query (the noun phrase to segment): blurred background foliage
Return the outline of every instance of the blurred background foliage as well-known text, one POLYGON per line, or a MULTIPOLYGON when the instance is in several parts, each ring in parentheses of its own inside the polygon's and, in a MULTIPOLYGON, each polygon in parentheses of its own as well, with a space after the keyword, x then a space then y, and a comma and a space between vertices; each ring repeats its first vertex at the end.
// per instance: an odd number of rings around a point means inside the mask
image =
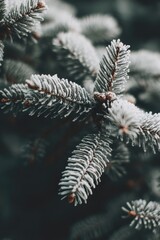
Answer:
POLYGON ((67 0, 67 2, 71 3, 76 7, 78 16, 82 16, 87 15, 93 13, 102 13, 109 14, 115 17, 122 29, 121 37, 122 41, 126 42, 132 46, 132 50, 143 48, 151 49, 155 50, 159 49, 159 40, 160 34, 159 30, 160 12, 160 2, 157 0, 149 1, 151 0, 113 0, 115 1, 109 0, 86 0, 88 1, 83 0, 79 1, 71 0, 67 0))

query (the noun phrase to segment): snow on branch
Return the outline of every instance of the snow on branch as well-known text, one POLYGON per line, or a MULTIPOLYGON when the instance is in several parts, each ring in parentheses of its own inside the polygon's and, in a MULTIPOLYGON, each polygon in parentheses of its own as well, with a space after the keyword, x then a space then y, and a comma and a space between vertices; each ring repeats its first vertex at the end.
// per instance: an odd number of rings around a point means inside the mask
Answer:
POLYGON ((30 80, 26 80, 28 87, 40 98, 39 102, 39 106, 32 112, 37 111, 38 115, 44 114, 46 117, 49 116, 52 118, 59 117, 61 118, 71 116, 74 121, 78 119, 83 118, 90 112, 92 107, 93 101, 91 97, 84 88, 74 82, 69 81, 66 79, 59 79, 56 75, 52 76, 48 75, 32 75, 30 80))
POLYGON ((139 137, 139 146, 142 146, 145 152, 146 150, 146 146, 149 145, 153 150, 155 153, 155 147, 159 149, 157 150, 160 150, 160 113, 151 114, 153 113, 151 112, 147 113, 146 112, 143 116, 141 123, 139 137))
POLYGON ((130 51, 127 49, 131 46, 127 45, 124 45, 119 39, 117 40, 113 40, 110 45, 106 48, 106 53, 103 57, 100 63, 100 69, 97 78, 95 82, 95 91, 102 92, 109 92, 107 91, 113 92, 116 94, 121 94, 125 90, 125 86, 128 78, 129 64, 129 59, 130 51))
POLYGON ((125 207, 122 207, 122 209, 127 215, 123 217, 130 217, 132 220, 130 224, 130 226, 135 227, 135 229, 141 229, 142 227, 150 229, 153 229, 160 226, 160 204, 152 201, 148 202, 146 200, 138 199, 140 200, 130 201, 132 202, 127 202, 125 207))
POLYGON ((111 141, 106 134, 103 134, 99 132, 96 134, 91 134, 84 137, 81 142, 77 147, 77 149, 73 151, 73 155, 68 159, 68 164, 65 170, 62 174, 62 178, 59 184, 60 186, 60 194, 63 198, 68 197, 68 201, 75 204, 75 205, 84 203, 83 202, 87 203, 88 196, 92 193, 92 188, 95 188, 98 183, 99 183, 101 176, 105 169, 108 163, 108 156, 110 155, 111 151, 110 145, 111 141))
POLYGON ((75 77, 73 78, 77 79, 81 79, 88 75, 95 79, 97 75, 99 68, 99 60, 95 50, 90 41, 82 35, 73 32, 70 32, 66 33, 61 33, 56 37, 58 38, 53 39, 53 51, 57 53, 57 57, 61 65, 65 66, 65 67, 70 75, 75 77))
POLYGON ((19 38, 24 38, 28 36, 33 30, 33 29, 37 23, 43 20, 41 13, 46 9, 46 5, 44 1, 38 0, 26 0, 23 4, 23 1, 20 5, 13 8, 8 12, 10 13, 5 14, 4 17, 1 22, 0 27, 1 33, 0 35, 2 40, 6 37, 10 37, 11 39, 14 35, 15 36, 19 38))
POLYGON ((138 108, 133 104, 129 102, 126 100, 120 99, 116 99, 112 104, 111 108, 108 108, 108 112, 105 117, 111 121, 112 128, 110 129, 114 131, 111 133, 115 136, 120 137, 121 140, 126 140, 124 141, 129 142, 130 139, 134 145, 138 137, 139 131, 140 133, 141 119, 143 115, 143 111, 138 108))

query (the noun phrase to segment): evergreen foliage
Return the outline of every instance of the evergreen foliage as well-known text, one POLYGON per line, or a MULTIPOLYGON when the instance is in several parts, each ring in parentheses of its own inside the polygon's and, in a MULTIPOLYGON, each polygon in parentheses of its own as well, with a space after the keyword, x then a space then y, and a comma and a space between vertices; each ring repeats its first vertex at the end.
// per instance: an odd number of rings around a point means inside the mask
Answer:
POLYGON ((5 13, 5 1, 4 0, 0 0, 0 20, 1 22, 4 17, 5 13))
POLYGON ((92 15, 85 17, 80 20, 81 27, 82 29, 82 33, 88 38, 95 44, 102 43, 106 41, 107 40, 111 40, 119 35, 121 30, 120 29, 117 23, 113 17, 109 15, 96 14, 92 14, 92 15))
MULTIPOLYGON (((92 240, 96 239, 123 240, 131 239, 156 240, 160 237, 160 192, 159 184, 160 116, 159 106, 160 76, 160 53, 142 48, 130 52, 130 46, 123 43, 120 38, 127 42, 124 34, 115 17, 108 13, 81 15, 76 12, 76 8, 69 4, 60 0, 49 0, 45 2, 41 0, 8 1, 0 0, 0 110, 1 114, 0 125, 0 171, 2 178, 0 182, 0 206, 2 214, 0 221, 2 232, 0 238, 31 240, 51 239, 92 240), (46 227, 55 226, 53 236, 46 235, 46 227), (38 226, 35 234, 24 226, 33 226, 36 221, 38 226), (78 207, 69 206, 59 199, 67 199, 68 203, 78 207), (57 229, 58 224, 65 230, 63 234, 57 229), (45 226, 43 235, 42 221, 45 226), (20 221, 24 213, 24 222, 20 221)), ((125 1, 126 11, 129 11, 127 0, 125 1)), ((138 14, 143 12, 140 7, 138 14)), ((134 44, 131 40, 131 49, 134 44)))
POLYGON ((70 33, 60 33, 53 41, 53 51, 57 53, 57 57, 61 64, 65 66, 70 75, 75 77, 75 79, 81 79, 88 75, 94 79, 96 76, 98 71, 99 65, 98 57, 97 56, 95 50, 88 39, 87 39, 83 36, 76 33, 68 32, 70 33))
POLYGON ((68 196, 68 201, 72 203, 74 201, 75 205, 80 204, 84 201, 86 203, 89 194, 92 194, 92 189, 90 188, 95 188, 98 183, 99 183, 101 176, 108 164, 108 155, 110 155, 111 149, 109 145, 112 142, 108 138, 107 134, 100 133, 88 135, 82 139, 81 143, 77 147, 77 149, 73 151, 72 157, 68 159, 68 164, 65 170, 62 175, 62 179, 60 183, 61 188, 60 189, 60 195, 68 196))
POLYGON ((129 52, 128 50, 129 46, 125 45, 118 39, 117 41, 113 40, 109 46, 106 49, 107 54, 103 56, 103 57, 100 63, 100 70, 97 78, 95 84, 95 91, 102 92, 112 91, 116 94, 119 94, 123 92, 125 88, 125 84, 128 77, 127 75, 128 71, 129 63, 129 52))
POLYGON ((1 33, 1 39, 5 39, 7 37, 17 36, 18 38, 22 38, 27 37, 29 33, 33 32, 33 27, 35 26, 37 22, 42 21, 43 19, 40 15, 41 12, 45 9, 46 9, 45 3, 43 1, 35 0, 28 0, 23 3, 23 2, 18 6, 12 9, 6 14, 4 14, 4 16, 0 23, 1 33))
POLYGON ((109 167, 106 167, 105 171, 112 180, 117 180, 117 178, 121 177, 125 174, 127 173, 125 168, 127 164, 128 164, 130 160, 129 155, 129 151, 127 147, 124 143, 118 142, 117 143, 115 142, 116 143, 112 146, 113 152, 112 150, 112 154, 110 158, 109 167))
POLYGON ((160 205, 156 202, 151 201, 148 203, 147 204, 146 200, 139 199, 139 200, 132 201, 131 203, 127 202, 127 209, 126 207, 122 207, 122 210, 126 212, 127 212, 128 216, 132 217, 133 219, 131 222, 130 226, 135 226, 136 229, 138 229, 142 227, 143 226, 146 228, 152 229, 160 226, 160 205))

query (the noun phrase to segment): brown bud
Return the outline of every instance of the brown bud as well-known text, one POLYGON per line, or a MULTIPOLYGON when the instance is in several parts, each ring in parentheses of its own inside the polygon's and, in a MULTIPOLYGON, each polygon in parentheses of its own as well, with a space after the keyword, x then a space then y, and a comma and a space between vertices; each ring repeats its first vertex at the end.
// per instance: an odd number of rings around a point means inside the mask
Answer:
POLYGON ((112 101, 116 99, 116 94, 114 92, 110 92, 110 91, 106 93, 106 100, 112 101))
POLYGON ((37 8, 38 9, 45 8, 46 6, 45 2, 44 1, 40 1, 39 3, 38 1, 37 8))
POLYGON ((108 91, 110 92, 103 93, 95 92, 94 95, 95 100, 97 100, 98 102, 105 103, 108 99, 108 101, 112 101, 116 99, 116 94, 114 92, 108 91))
POLYGON ((129 211, 128 214, 129 216, 136 217, 137 215, 137 213, 136 212, 132 210, 133 211, 129 211))
POLYGON ((69 203, 73 203, 75 200, 75 194, 74 193, 70 193, 72 194, 68 195, 68 201, 69 203))
POLYGON ((95 100, 97 100, 99 102, 104 103, 106 100, 106 94, 104 93, 95 92, 94 95, 95 100))

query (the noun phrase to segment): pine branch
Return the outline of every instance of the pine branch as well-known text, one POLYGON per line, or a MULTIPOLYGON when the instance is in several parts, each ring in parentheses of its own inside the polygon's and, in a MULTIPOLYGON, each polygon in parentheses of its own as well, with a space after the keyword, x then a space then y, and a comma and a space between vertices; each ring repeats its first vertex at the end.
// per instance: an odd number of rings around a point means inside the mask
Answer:
POLYGON ((154 153, 155 151, 155 147, 159 149, 157 150, 160 150, 160 113, 151 114, 153 113, 151 112, 144 114, 142 119, 141 122, 139 137, 139 146, 142 146, 145 152, 146 150, 146 145, 150 145, 153 150, 154 153))
POLYGON ((2 41, 0 41, 0 67, 1 65, 2 60, 3 61, 4 50, 4 46, 2 41))
POLYGON ((140 200, 131 201, 131 203, 127 202, 127 206, 126 207, 122 207, 122 210, 127 213, 127 216, 123 216, 125 217, 129 217, 133 219, 130 224, 130 226, 135 227, 135 229, 141 229, 142 227, 150 229, 152 229, 156 228, 160 226, 160 204, 156 203, 158 202, 153 202, 151 201, 147 203, 146 200, 138 199, 140 200))
POLYGON ((128 50, 129 46, 128 45, 124 45, 120 40, 113 40, 110 45, 106 48, 107 53, 103 57, 100 63, 100 69, 97 78, 95 82, 95 91, 102 92, 113 92, 116 94, 124 93, 123 92, 125 89, 125 85, 128 78, 129 59, 129 55, 130 51, 128 50))
POLYGON ((70 116, 73 121, 75 121, 78 119, 82 120, 87 117, 92 110, 94 103, 93 99, 91 97, 84 88, 73 82, 69 82, 68 80, 64 79, 59 79, 56 75, 52 76, 48 75, 32 75, 30 80, 26 80, 26 85, 22 84, 14 84, 7 89, 0 91, 0 102, 2 109, 7 109, 7 111, 17 111, 15 112, 27 111, 29 115, 33 116, 34 115, 48 117, 52 118, 59 117, 61 118, 70 116))
POLYGON ((68 73, 76 79, 81 79, 85 77, 86 75, 91 76, 94 80, 96 77, 98 72, 99 66, 99 61, 96 52, 91 43, 88 39, 81 35, 77 33, 70 32, 68 33, 60 33, 57 37, 57 38, 53 40, 53 51, 57 53, 57 55, 58 59, 63 66, 67 69, 68 73))
POLYGON ((128 143, 130 139, 133 145, 136 143, 138 136, 138 135, 140 132, 141 121, 144 113, 143 112, 143 111, 138 108, 133 104, 125 100, 119 99, 117 99, 112 103, 111 108, 108 108, 108 113, 105 117, 111 121, 111 125, 108 125, 112 128, 110 130, 112 135, 113 134, 116 137, 120 137, 121 140, 125 140, 128 143))
POLYGON ((119 35, 121 31, 116 20, 112 16, 105 14, 107 15, 97 14, 92 14, 92 15, 85 17, 80 20, 81 27, 82 29, 82 33, 94 43, 100 43, 110 40, 119 35))
POLYGON ((48 75, 32 75, 31 79, 26 81, 30 89, 35 92, 36 95, 39 99, 39 106, 29 114, 35 114, 37 111, 38 115, 42 114, 48 117, 49 116, 52 118, 59 117, 61 118, 71 116, 74 121, 78 119, 83 119, 88 115, 91 110, 93 105, 93 101, 89 94, 88 94, 86 90, 79 85, 66 79, 59 79, 56 75, 52 76, 48 75))
POLYGON ((16 36, 19 38, 24 38, 28 36, 33 30, 33 29, 37 23, 43 20, 43 19, 40 15, 46 8, 46 6, 44 2, 40 0, 26 0, 25 3, 21 3, 21 5, 10 10, 10 12, 4 16, 4 18, 1 24, 1 33, 0 35, 1 39, 5 39, 3 38, 8 37, 13 38, 11 37, 16 36))
POLYGON ((27 99, 28 93, 28 87, 23 84, 13 84, 12 86, 7 89, 7 88, 4 89, 0 91, 0 105, 1 109, 3 109, 6 113, 10 111, 13 111, 14 115, 15 114, 22 111, 24 107, 28 107, 29 101, 29 99, 27 99))
POLYGON ((155 146, 159 151, 160 149, 160 114, 158 113, 154 114, 150 113, 152 112, 146 113, 127 101, 126 100, 118 99, 113 102, 111 108, 108 108, 108 113, 105 117, 110 120, 112 124, 108 126, 112 135, 120 137, 121 140, 125 140, 128 144, 129 140, 131 140, 133 146, 138 144, 143 147, 144 151, 146 151, 146 146, 150 146, 153 150, 154 153, 156 151, 155 146))
POLYGON ((111 151, 110 145, 111 141, 106 134, 104 134, 100 133, 94 134, 90 134, 83 138, 81 142, 77 147, 77 150, 73 151, 73 155, 68 159, 68 165, 65 170, 62 174, 62 178, 59 184, 61 186, 59 194, 63 196, 63 198, 68 197, 68 201, 76 206, 78 204, 82 204, 83 200, 86 203, 89 195, 92 194, 92 188, 96 187, 100 180, 100 178, 106 167, 108 163, 108 156, 110 155, 111 151))
POLYGON ((6 11, 5 7, 6 8, 5 4, 5 0, 0 0, 0 24, 1 26, 1 22, 5 15, 5 9, 6 11))

